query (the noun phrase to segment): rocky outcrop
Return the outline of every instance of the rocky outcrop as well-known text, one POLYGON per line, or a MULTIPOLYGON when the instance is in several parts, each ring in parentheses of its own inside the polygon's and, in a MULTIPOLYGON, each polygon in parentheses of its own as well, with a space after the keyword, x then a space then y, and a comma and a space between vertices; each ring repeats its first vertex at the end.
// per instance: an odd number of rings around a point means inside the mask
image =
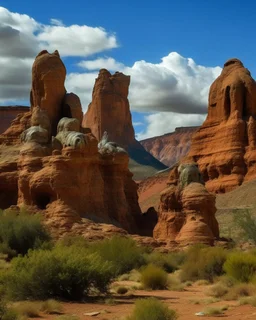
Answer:
MULTIPOLYGON (((35 123, 36 121, 36 113, 34 109, 46 111, 49 119, 51 130, 49 130, 49 136, 56 134, 57 124, 61 117, 70 116, 64 113, 70 112, 70 108, 62 108, 64 102, 67 106, 72 98, 66 96, 66 90, 64 85, 66 74, 66 70, 57 50, 51 54, 44 50, 37 55, 37 56, 32 67, 32 86, 30 96, 30 102, 31 104, 30 111, 24 114, 20 114, 12 121, 11 125, 0 137, 0 143, 15 144, 20 143, 20 136, 22 132, 31 126, 31 116, 33 112, 35 123)), ((81 107, 79 112, 82 112, 81 107)), ((76 102, 72 104, 78 103, 76 102)), ((80 119, 81 121, 81 114, 80 119)))
POLYGON ((83 120, 83 127, 89 127, 94 135, 99 141, 102 137, 104 132, 107 131, 109 135, 110 140, 115 142, 126 149, 135 142, 135 134, 133 129, 128 97, 128 92, 130 81, 130 76, 127 76, 122 73, 118 72, 112 75, 110 72, 105 69, 101 69, 94 85, 92 96, 92 101, 89 105, 83 120))
POLYGON ((134 173, 134 179, 139 180, 143 179, 157 172, 166 168, 166 166, 160 162, 144 149, 144 148, 135 138, 135 133, 132 124, 132 120, 129 103, 128 96, 130 77, 118 72, 112 75, 110 72, 105 69, 101 69, 97 78, 93 89, 92 100, 85 115, 84 116, 82 126, 85 128, 90 128, 94 136, 99 140, 101 139, 105 131, 108 132, 109 138, 111 141, 115 141, 118 145, 128 151, 130 158, 129 166, 134 173))
POLYGON ((200 127, 180 127, 176 128, 174 132, 155 137, 139 141, 145 149, 149 152, 156 158, 167 166, 169 167, 176 163, 183 157, 187 155, 190 149, 191 142, 192 136, 196 131, 200 127))
POLYGON ((209 96, 208 115, 205 121, 198 131, 194 134, 188 158, 197 162, 203 175, 208 190, 219 193, 229 191, 240 185, 245 181, 256 178, 256 164, 255 141, 256 127, 255 123, 256 115, 256 83, 249 72, 238 59, 230 59, 225 63, 221 75, 215 80, 210 89, 209 96))
MULTIPOLYGON (((127 152, 115 142, 110 141, 107 132, 103 133, 102 139, 98 141, 89 128, 82 128, 82 110, 80 99, 73 93, 67 94, 64 87, 65 75, 65 68, 57 52, 50 54, 46 51, 42 51, 36 58, 32 72, 31 110, 20 118, 16 118, 8 130, 16 133, 14 123, 19 130, 19 136, 17 135, 18 150, 15 150, 15 158, 0 163, 0 168, 6 171, 0 173, 0 204, 4 209, 12 205, 25 206, 33 212, 41 211, 47 223, 55 235, 61 235, 76 230, 80 234, 86 234, 90 231, 85 228, 96 228, 94 223, 101 223, 99 235, 116 230, 117 233, 138 232, 139 227, 143 225, 143 218, 138 202, 137 187, 128 168, 129 156, 127 152), (23 120, 27 119, 26 125, 22 126, 23 120), (5 190, 9 191, 7 198, 5 190)), ((2 144, 0 154, 6 149, 5 155, 17 145, 9 146, 2 144)), ((154 217, 154 214, 149 212, 148 216, 154 217)), ((146 226, 144 232, 149 232, 146 226)), ((123 95, 128 94, 120 90, 123 95)))
POLYGON ((66 69, 63 63, 57 50, 51 54, 44 50, 38 54, 32 67, 32 87, 30 97, 31 108, 32 112, 34 108, 38 107, 42 109, 42 110, 46 110, 50 121, 52 134, 57 133, 53 130, 56 130, 57 124, 60 119, 62 103, 65 95, 66 91, 64 84, 66 75, 66 69))
POLYGON ((0 109, 0 134, 1 134, 8 129, 11 124, 11 123, 19 114, 23 114, 29 111, 29 107, 23 106, 1 106, 0 109))
POLYGON ((161 241, 173 242, 179 245, 186 245, 196 243, 203 243, 213 245, 215 240, 219 238, 219 232, 218 223, 215 217, 216 208, 215 205, 215 195, 208 192, 204 185, 201 174, 196 164, 184 164, 178 167, 179 180, 178 185, 173 184, 168 186, 161 194, 158 216, 158 222, 153 231, 154 239, 161 241))

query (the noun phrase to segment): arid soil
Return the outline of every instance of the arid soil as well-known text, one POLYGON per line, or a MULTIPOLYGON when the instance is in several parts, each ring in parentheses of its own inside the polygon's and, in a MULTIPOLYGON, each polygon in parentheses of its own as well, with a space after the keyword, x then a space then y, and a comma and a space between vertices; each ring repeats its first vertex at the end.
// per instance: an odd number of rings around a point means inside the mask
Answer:
MULTIPOLYGON (((117 295, 112 297, 116 304, 114 305, 108 305, 102 299, 102 302, 74 303, 63 303, 63 314, 75 315, 82 320, 88 320, 94 318, 100 320, 125 320, 126 316, 130 315, 133 309, 136 299, 150 297, 155 297, 159 299, 170 308, 176 310, 179 316, 177 320, 194 320, 202 318, 194 314, 210 307, 228 307, 228 310, 224 311, 223 315, 219 316, 203 316, 204 319, 212 319, 222 317, 226 319, 239 320, 256 319, 256 308, 249 305, 245 305, 239 306, 237 301, 221 301, 207 304, 207 300, 210 301, 210 297, 205 294, 209 286, 204 286, 192 285, 191 287, 187 287, 184 291, 173 291, 165 290, 151 291, 137 290, 125 295, 117 295), (84 314, 86 313, 90 313, 93 312, 101 312, 96 316, 90 316, 84 314), (199 304, 195 304, 196 300, 199 304)), ((116 284, 125 285, 130 287, 138 283, 130 281, 123 281, 116 284)), ((56 319, 57 315, 51 315, 46 317, 42 315, 41 319, 51 320, 56 319)))

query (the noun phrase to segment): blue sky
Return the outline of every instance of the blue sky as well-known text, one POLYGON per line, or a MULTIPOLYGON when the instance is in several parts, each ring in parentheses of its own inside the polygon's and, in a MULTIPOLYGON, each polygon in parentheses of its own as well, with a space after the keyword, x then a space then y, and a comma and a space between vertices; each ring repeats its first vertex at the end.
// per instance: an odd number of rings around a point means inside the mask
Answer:
MULTIPOLYGON (((256 56, 255 33, 256 5, 254 1, 223 0, 207 1, 203 0, 155 1, 84 1, 80 0, 66 1, 18 1, 2 0, 0 5, 8 10, 10 14, 17 13, 21 15, 27 15, 44 26, 51 26, 51 19, 60 20, 68 28, 73 25, 104 28, 108 39, 112 35, 117 43, 108 50, 104 47, 96 53, 88 54, 67 54, 63 57, 68 73, 75 75, 67 81, 71 89, 77 88, 80 94, 91 89, 93 76, 97 73, 97 65, 102 66, 98 59, 112 59, 124 73, 131 74, 130 100, 134 123, 143 123, 134 127, 140 138, 172 131, 176 126, 200 124, 203 120, 207 105, 207 95, 209 86, 220 72, 220 68, 228 58, 235 57, 240 58, 255 77, 256 65, 254 60, 256 56), (97 61, 95 70, 78 67, 78 62, 87 61, 97 61), (83 80, 88 84, 86 88, 82 87, 83 80), (168 57, 162 62, 163 57, 168 57), (193 59, 194 65, 189 59, 193 59), (178 54, 169 55, 174 52, 178 54)), ((0 89, 0 102, 24 102, 24 97, 15 92, 13 100, 6 96, 1 97, 0 89)), ((6 40, 6 34, 0 33, 0 47, 6 40)), ((89 97, 84 95, 81 100, 86 104, 89 97)), ((65 37, 63 44, 68 48, 70 44, 65 37)), ((10 22, 4 22, 0 14, 0 26, 10 22)), ((57 40, 49 40, 49 33, 46 41, 52 41, 54 45, 57 40)), ((35 36, 42 31, 34 30, 35 36)), ((11 88, 11 79, 8 88, 11 88)), ((15 25, 10 26, 15 29, 15 25)))

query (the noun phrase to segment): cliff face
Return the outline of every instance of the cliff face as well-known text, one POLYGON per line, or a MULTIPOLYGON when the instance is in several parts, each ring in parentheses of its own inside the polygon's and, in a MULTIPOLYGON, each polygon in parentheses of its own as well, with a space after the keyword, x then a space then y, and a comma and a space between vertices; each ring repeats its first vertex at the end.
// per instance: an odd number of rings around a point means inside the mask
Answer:
POLYGON ((135 138, 135 134, 133 126, 128 97, 128 93, 130 81, 130 77, 118 72, 112 75, 105 69, 101 69, 94 85, 92 97, 92 101, 89 105, 88 110, 84 116, 82 124, 83 128, 90 128, 94 136, 99 140, 103 137, 104 132, 108 132, 109 140, 117 143, 127 151, 130 157, 130 162, 129 166, 133 172, 135 180, 140 180, 166 168, 166 166, 155 158, 148 152, 144 148, 135 138))
POLYGON ((156 158, 167 166, 169 167, 176 163, 183 157, 187 155, 190 149, 191 144, 192 136, 196 131, 200 127, 179 127, 181 128, 176 128, 174 132, 151 138, 140 141, 143 147, 149 152, 156 158))
POLYGON ((84 117, 83 122, 83 127, 87 127, 91 128, 92 132, 99 141, 101 139, 105 131, 108 133, 110 141, 114 141, 126 149, 131 145, 135 143, 135 135, 132 123, 129 103, 128 98, 128 92, 130 81, 130 77, 118 72, 112 75, 105 69, 101 69, 97 78, 93 89, 92 100, 84 117))
POLYGON ((256 83, 249 72, 238 59, 230 59, 225 63, 221 75, 215 80, 210 89, 209 96, 208 115, 204 123, 194 135, 192 141, 191 148, 188 157, 197 162, 203 175, 208 190, 216 192, 224 192, 229 191, 240 185, 245 181, 256 178, 256 154, 255 150, 256 122, 256 83))
POLYGON ((29 111, 29 107, 23 106, 1 106, 0 109, 0 134, 7 130, 7 129, 10 125, 12 121, 16 118, 18 114, 23 114, 29 111))
MULTIPOLYGON (((33 211, 42 211, 47 223, 56 235, 71 231, 75 224, 84 235, 89 229, 87 220, 111 224, 111 228, 104 229, 118 230, 112 225, 118 226, 129 232, 138 232, 139 226, 143 225, 143 220, 138 203, 137 187, 128 168, 129 156, 126 151, 115 142, 109 141, 106 133, 99 142, 88 128, 82 128, 82 109, 79 97, 72 93, 67 94, 64 86, 65 78, 65 67, 57 51, 50 55, 47 51, 42 51, 36 58, 32 70, 31 108, 29 112, 16 118, 2 136, 3 142, 0 149, 0 154, 5 156, 0 161, 0 208, 5 209, 12 205, 20 206, 25 205, 33 211), (12 149, 13 156, 7 156, 12 149), (6 146, 7 141, 14 145, 6 146)), ((119 93, 125 96, 129 93, 120 89, 119 93)), ((112 126, 116 125, 112 120, 112 126)))

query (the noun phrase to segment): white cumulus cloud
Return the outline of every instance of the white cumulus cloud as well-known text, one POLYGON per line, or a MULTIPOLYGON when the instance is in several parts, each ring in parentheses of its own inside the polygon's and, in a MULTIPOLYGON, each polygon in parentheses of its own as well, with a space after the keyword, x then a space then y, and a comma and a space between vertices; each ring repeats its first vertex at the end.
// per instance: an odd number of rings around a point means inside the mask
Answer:
POLYGON ((65 26, 44 26, 42 31, 38 34, 37 38, 40 42, 40 47, 49 50, 54 51, 57 47, 62 56, 89 56, 93 54, 98 53, 102 51, 115 48, 118 46, 115 34, 109 34, 105 29, 98 27, 92 27, 84 25, 83 26, 77 25, 72 25, 67 27, 65 26))
POLYGON ((140 140, 146 139, 152 137, 161 135, 172 132, 174 131, 176 127, 198 126, 201 125, 204 120, 206 115, 196 114, 181 114, 170 112, 160 112, 158 113, 152 114, 145 116, 146 130, 142 132, 137 132, 137 139, 140 140))
MULTIPOLYGON (((58 49, 61 56, 77 56, 86 57, 92 54, 111 49, 117 47, 117 41, 115 35, 100 27, 92 27, 84 25, 81 26, 77 25, 65 26, 61 20, 55 19, 51 19, 51 25, 45 25, 38 22, 34 19, 26 14, 14 13, 3 7, 0 7, 0 66, 1 70, 0 79, 0 103, 7 103, 8 101, 23 100, 29 100, 29 92, 31 85, 31 68, 36 55, 44 48, 52 52, 58 49)), ((90 89, 94 82, 90 81, 90 89)), ((77 86, 74 84, 69 87, 77 86)))
POLYGON ((83 60, 78 63, 78 66, 85 69, 90 70, 95 70, 106 69, 110 71, 116 71, 123 70, 125 66, 124 65, 124 64, 118 62, 114 59, 110 57, 106 57, 108 58, 98 58, 94 60, 83 60))

